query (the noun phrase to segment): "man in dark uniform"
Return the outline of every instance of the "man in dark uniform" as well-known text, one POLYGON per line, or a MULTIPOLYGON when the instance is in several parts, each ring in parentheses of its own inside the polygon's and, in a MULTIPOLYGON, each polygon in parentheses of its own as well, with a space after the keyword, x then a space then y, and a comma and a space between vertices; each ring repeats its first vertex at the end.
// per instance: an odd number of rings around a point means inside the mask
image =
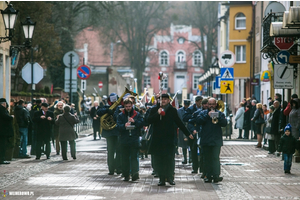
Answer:
POLYGON ((210 98, 208 102, 208 110, 204 110, 197 116, 196 121, 197 124, 202 125, 200 145, 203 150, 204 160, 205 169, 204 170, 207 174, 207 178, 203 179, 207 183, 211 183, 213 178, 214 182, 215 183, 223 180, 223 178, 219 177, 220 173, 220 158, 219 158, 221 147, 223 144, 222 131, 221 127, 225 127, 227 125, 227 121, 224 114, 216 109, 217 104, 215 98, 210 98), (213 114, 217 114, 217 123, 213 123, 213 114))
POLYGON ((35 130, 37 139, 36 158, 38 160, 40 159, 41 155, 41 148, 45 143, 46 145, 46 155, 47 159, 50 159, 51 147, 50 141, 51 139, 52 130, 52 126, 54 123, 54 117, 53 112, 47 110, 49 105, 46 103, 42 103, 41 106, 41 110, 34 113, 34 117, 33 120, 36 125, 36 129, 35 130))
POLYGON ((182 130, 187 137, 193 139, 193 136, 191 135, 178 116, 176 108, 172 107, 170 104, 170 99, 168 94, 162 94, 161 99, 163 100, 157 106, 152 108, 149 115, 148 122, 154 126, 153 130, 152 139, 150 146, 149 152, 154 155, 157 162, 156 170, 160 179, 158 186, 162 186, 166 184, 165 183, 166 178, 170 185, 175 185, 174 178, 174 170, 175 149, 176 125, 182 130))
POLYGON ((96 139, 97 133, 97 131, 99 135, 99 139, 101 139, 100 130, 100 118, 97 114, 98 110, 100 109, 99 104, 99 102, 98 101, 94 101, 94 105, 91 109, 90 112, 90 117, 92 118, 93 122, 93 135, 95 141, 96 139))
MULTIPOLYGON (((181 130, 180 129, 178 136, 178 141, 179 145, 178 146, 182 148, 183 155, 184 159, 182 163, 183 164, 187 164, 187 156, 188 142, 188 138, 186 137, 185 136, 181 130)), ((177 112, 180 119, 183 120, 183 116, 186 110, 189 106, 190 104, 190 100, 186 100, 188 99, 184 100, 184 106, 178 109, 177 112)), ((187 125, 186 122, 185 123, 184 121, 185 125, 187 125)), ((188 156, 191 158, 191 155, 188 156)))
MULTIPOLYGON (((121 160, 120 156, 117 152, 117 148, 119 144, 118 140, 119 132, 116 128, 114 128, 110 130, 106 130, 102 127, 102 137, 106 138, 107 146, 107 162, 109 171, 108 175, 113 175, 116 169, 118 175, 122 169, 118 168, 122 165, 120 164, 121 160)), ((114 111, 110 108, 118 99, 118 95, 115 93, 111 93, 108 98, 107 101, 108 105, 106 105, 98 110, 97 115, 101 118, 104 114, 113 115, 114 111)))
MULTIPOLYGON (((203 178, 206 176, 206 172, 204 170, 203 155, 203 151, 200 144, 198 140, 200 139, 201 142, 201 134, 202 126, 196 123, 197 116, 204 110, 208 109, 208 99, 203 99, 202 102, 202 109, 198 109, 197 111, 193 113, 191 118, 188 122, 188 130, 193 133, 193 136, 199 138, 193 142, 193 149, 195 150, 195 146, 196 146, 200 147, 198 148, 200 153, 200 162, 193 162, 192 167, 193 170, 192 173, 194 172, 198 172, 198 168, 200 173, 202 173, 201 178, 203 178)), ((192 150, 193 156, 193 160, 197 159, 198 161, 198 151, 193 151, 192 150)))
POLYGON ((32 141, 30 154, 32 155, 36 155, 37 138, 36 131, 36 125, 33 121, 34 115, 34 113, 41 110, 41 100, 39 99, 35 100, 34 98, 32 108, 30 111, 30 118, 31 118, 33 123, 32 126, 32 141))
POLYGON ((132 181, 136 181, 139 177, 139 165, 138 161, 139 143, 140 128, 143 126, 143 120, 141 116, 138 112, 133 109, 133 104, 132 99, 128 98, 124 100, 124 109, 118 116, 117 122, 117 126, 120 132, 120 141, 122 152, 122 173, 124 177, 124 181, 129 181, 129 177, 130 171, 132 176, 132 181), (131 127, 134 129, 129 129, 131 127))
MULTIPOLYGON (((195 99, 195 103, 187 109, 186 110, 183 116, 183 121, 187 123, 192 117, 192 114, 197 111, 197 110, 202 109, 202 103, 203 97, 201 96, 197 96, 195 99)), ((192 152, 188 152, 192 155, 192 164, 193 168, 192 173, 198 173, 199 164, 198 157, 198 147, 196 143, 198 141, 194 140, 190 147, 191 151, 192 152)))
POLYGON ((5 154, 7 147, 8 141, 9 143, 9 138, 13 137, 14 136, 13 125, 12 126, 13 120, 13 116, 9 115, 9 113, 7 109, 8 107, 7 103, 5 98, 1 98, 0 101, 0 164, 10 164, 10 162, 5 160, 5 154))

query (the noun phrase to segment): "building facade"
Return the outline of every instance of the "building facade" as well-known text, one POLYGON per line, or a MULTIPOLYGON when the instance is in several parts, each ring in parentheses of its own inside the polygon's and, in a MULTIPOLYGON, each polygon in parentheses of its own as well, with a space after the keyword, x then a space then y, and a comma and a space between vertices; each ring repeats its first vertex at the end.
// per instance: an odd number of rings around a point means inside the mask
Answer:
MULTIPOLYGON (((9 53, 10 45, 10 41, 2 43, 0 43, 0 80, 1 78, 0 85, 0 98, 6 98, 7 101, 10 102, 11 78, 11 67, 9 53)), ((5 31, 3 19, 1 16, 0 23, 0 35, 1 37, 5 36, 5 31)), ((7 6, 7 5, 4 1, 0 1, 0 9, 4 10, 7 6)))
MULTIPOLYGON (((203 73, 203 57, 205 56, 205 52, 200 52, 201 42, 201 35, 199 29, 193 28, 192 26, 180 25, 175 25, 171 24, 169 29, 166 31, 158 33, 154 36, 152 46, 150 46, 150 51, 148 55, 148 66, 145 68, 143 80, 144 87, 152 87, 155 94, 157 94, 160 90, 158 76, 159 72, 167 73, 167 78, 163 82, 163 92, 167 92, 173 94, 177 92, 181 94, 184 87, 188 94, 188 99, 192 94, 196 95, 198 87, 199 79, 203 73)), ((204 43, 206 46, 206 41, 204 36, 204 43)))

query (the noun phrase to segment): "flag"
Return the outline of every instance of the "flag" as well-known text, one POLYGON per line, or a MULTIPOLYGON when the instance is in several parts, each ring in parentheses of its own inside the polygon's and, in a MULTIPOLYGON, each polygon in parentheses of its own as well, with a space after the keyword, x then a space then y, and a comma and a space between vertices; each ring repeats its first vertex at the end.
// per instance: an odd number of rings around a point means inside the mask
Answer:
POLYGON ((53 83, 51 86, 51 93, 49 94, 53 94, 53 83))
POLYGON ((155 96, 153 95, 150 100, 153 105, 155 101, 155 96))
POLYGON ((179 108, 179 103, 178 102, 177 95, 173 98, 172 105, 173 107, 177 109, 179 108))

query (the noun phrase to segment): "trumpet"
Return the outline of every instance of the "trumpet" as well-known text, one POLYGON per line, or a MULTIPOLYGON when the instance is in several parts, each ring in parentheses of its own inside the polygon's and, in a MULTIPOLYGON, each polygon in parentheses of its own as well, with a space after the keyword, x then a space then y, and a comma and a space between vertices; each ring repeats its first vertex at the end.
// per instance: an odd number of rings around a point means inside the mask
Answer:
MULTIPOLYGON (((218 123, 218 119, 216 115, 216 113, 214 109, 212 109, 210 110, 214 113, 211 113, 212 122, 213 124, 217 124, 218 123)), ((218 113, 217 112, 217 114, 218 114, 218 113)))
MULTIPOLYGON (((222 112, 224 112, 225 106, 224 102, 222 100, 218 100, 217 102, 217 106, 216 109, 222 112)), ((213 112, 212 121, 212 123, 215 124, 219 123, 218 122, 218 112, 216 116, 213 112)), ((215 110, 212 109, 210 110, 215 112, 215 110)))

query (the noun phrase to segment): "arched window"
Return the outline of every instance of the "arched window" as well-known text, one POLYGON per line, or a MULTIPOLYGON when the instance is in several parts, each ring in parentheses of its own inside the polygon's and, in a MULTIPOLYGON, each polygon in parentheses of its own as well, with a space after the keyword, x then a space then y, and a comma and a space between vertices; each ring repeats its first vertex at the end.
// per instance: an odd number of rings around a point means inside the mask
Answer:
POLYGON ((246 18, 244 14, 242 13, 238 13, 235 18, 235 29, 246 29, 246 18))
POLYGON ((165 51, 161 51, 159 57, 159 65, 162 66, 168 66, 169 64, 169 56, 167 52, 165 51))
POLYGON ((201 51, 197 50, 193 53, 193 66, 197 66, 202 67, 203 63, 203 59, 201 51))
POLYGON ((186 61, 185 57, 185 53, 182 51, 178 51, 176 55, 176 62, 179 62, 177 63, 181 62, 185 62, 186 61))

